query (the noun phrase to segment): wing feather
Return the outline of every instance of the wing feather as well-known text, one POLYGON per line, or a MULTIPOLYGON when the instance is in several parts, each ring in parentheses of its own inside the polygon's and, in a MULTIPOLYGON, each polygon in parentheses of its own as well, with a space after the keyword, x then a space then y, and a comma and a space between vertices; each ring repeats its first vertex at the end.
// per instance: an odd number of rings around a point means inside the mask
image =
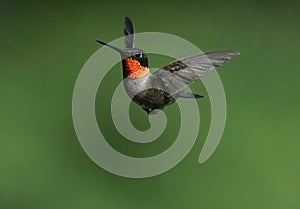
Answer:
POLYGON ((240 55, 240 52, 236 51, 222 50, 224 51, 214 51, 205 53, 182 59, 172 62, 164 67, 154 72, 153 75, 159 80, 162 85, 163 89, 172 95, 176 93, 184 88, 188 85, 197 80, 206 72, 214 69, 217 67, 219 67, 228 61, 236 56, 240 55))
POLYGON ((125 18, 125 25, 124 29, 125 41, 125 47, 128 48, 134 48, 134 25, 130 18, 126 17, 125 18))

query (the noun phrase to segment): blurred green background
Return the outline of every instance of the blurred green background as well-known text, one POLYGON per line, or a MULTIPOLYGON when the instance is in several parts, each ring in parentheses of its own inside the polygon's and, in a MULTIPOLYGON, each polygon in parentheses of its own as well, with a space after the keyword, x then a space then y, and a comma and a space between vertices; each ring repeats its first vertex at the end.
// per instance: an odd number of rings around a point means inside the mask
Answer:
MULTIPOLYGON (((1 1, 0 8, 1 33, 0 92, 0 209, 24 208, 65 208, 105 208, 109 209, 162 208, 221 208, 266 209, 299 208, 300 181, 299 146, 299 109, 300 101, 299 90, 300 76, 299 65, 300 27, 300 4, 293 1, 173 1, 168 3, 161 1, 34 1, 13 1, 1 1), (84 152, 77 139, 73 126, 71 112, 73 87, 83 64, 99 47, 94 40, 98 38, 109 42, 122 36, 124 15, 134 19, 137 32, 158 31, 177 35, 190 41, 205 51, 217 49, 236 49, 241 51, 242 55, 223 66, 219 71, 227 97, 228 113, 227 122, 222 140, 214 155, 203 165, 197 164, 198 157, 209 128, 210 116, 210 105, 208 97, 198 101, 201 117, 201 126, 199 136, 192 150, 180 164, 168 172, 148 179, 127 179, 110 174, 93 163, 84 152)), ((134 156, 150 156, 168 148, 177 133, 180 117, 177 105, 165 109, 169 120, 166 132, 156 141, 147 145, 140 145, 128 142, 115 129, 110 114, 110 100, 115 86, 122 80, 121 67, 119 63, 106 77, 99 89, 96 101, 96 112, 99 125, 112 146, 124 153, 134 156)), ((130 114, 133 123, 140 131, 149 128, 148 118, 140 108, 132 103, 130 114)), ((169 58, 150 54, 150 64, 157 67, 167 63, 169 58)), ((207 96, 201 81, 192 85, 192 89, 207 96)))

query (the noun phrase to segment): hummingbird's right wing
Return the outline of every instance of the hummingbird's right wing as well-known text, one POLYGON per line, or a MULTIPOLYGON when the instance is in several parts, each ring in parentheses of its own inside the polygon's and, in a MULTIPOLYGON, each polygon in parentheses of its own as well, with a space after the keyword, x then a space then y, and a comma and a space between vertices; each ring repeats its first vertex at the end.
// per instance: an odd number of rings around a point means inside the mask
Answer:
POLYGON ((125 40, 125 47, 128 48, 134 48, 134 27, 133 23, 130 18, 126 17, 125 18, 125 26, 124 30, 125 40))
POLYGON ((228 61, 236 56, 240 55, 240 52, 236 51, 222 50, 224 51, 214 51, 202 54, 197 55, 190 57, 177 60, 159 69, 153 73, 157 80, 161 85, 162 89, 172 95, 173 95, 179 92, 188 85, 197 80, 206 72, 214 69, 222 65, 228 61))

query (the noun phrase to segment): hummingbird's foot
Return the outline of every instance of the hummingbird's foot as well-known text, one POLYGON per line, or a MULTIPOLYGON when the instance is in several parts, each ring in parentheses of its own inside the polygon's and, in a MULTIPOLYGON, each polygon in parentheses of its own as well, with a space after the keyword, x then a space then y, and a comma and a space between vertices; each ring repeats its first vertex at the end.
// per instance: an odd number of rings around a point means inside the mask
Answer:
POLYGON ((144 108, 145 107, 141 108, 146 111, 148 115, 153 115, 159 112, 160 109, 154 109, 144 108))

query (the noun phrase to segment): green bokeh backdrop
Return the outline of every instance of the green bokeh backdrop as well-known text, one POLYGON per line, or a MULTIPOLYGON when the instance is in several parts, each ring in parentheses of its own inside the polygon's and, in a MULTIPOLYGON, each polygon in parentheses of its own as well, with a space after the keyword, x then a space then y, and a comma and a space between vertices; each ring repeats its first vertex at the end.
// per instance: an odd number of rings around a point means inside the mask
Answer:
MULTIPOLYGON (((300 72, 299 68, 300 18, 300 4, 289 1, 177 1, 168 2, 158 1, 49 1, 1 1, 0 8, 1 31, 0 36, 1 47, 0 80, 0 209, 62 208, 66 209, 99 208, 111 209, 200 208, 230 209, 234 208, 253 209, 266 209, 299 208, 300 181, 299 146, 299 112, 300 98, 299 94, 300 72), (135 180, 115 176, 101 169, 89 159, 80 146, 73 127, 71 111, 73 87, 83 64, 99 47, 95 41, 96 37, 109 42, 122 36, 123 16, 130 16, 134 21, 138 32, 155 31, 175 34, 190 41, 205 51, 217 49, 239 49, 243 55, 225 65, 218 71, 226 92, 228 108, 227 122, 221 143, 211 159, 202 165, 197 164, 198 156, 208 131, 210 118, 210 105, 208 97, 198 101, 201 117, 201 127, 197 142, 187 157, 171 171, 152 178, 135 180)), ((109 102, 115 87, 122 79, 120 63, 106 77, 99 90, 96 102, 96 111, 99 125, 112 146, 124 153, 134 156, 149 156, 167 149, 176 135, 180 118, 177 105, 167 108, 166 113, 170 119, 166 132, 155 142, 145 146, 128 142, 117 132, 111 120, 109 102)), ((147 116, 133 103, 130 114, 133 123, 140 131, 149 128, 147 116)), ((151 65, 158 67, 168 62, 169 58, 150 54, 151 65)), ((192 84, 192 89, 207 96, 202 83, 192 84)))

